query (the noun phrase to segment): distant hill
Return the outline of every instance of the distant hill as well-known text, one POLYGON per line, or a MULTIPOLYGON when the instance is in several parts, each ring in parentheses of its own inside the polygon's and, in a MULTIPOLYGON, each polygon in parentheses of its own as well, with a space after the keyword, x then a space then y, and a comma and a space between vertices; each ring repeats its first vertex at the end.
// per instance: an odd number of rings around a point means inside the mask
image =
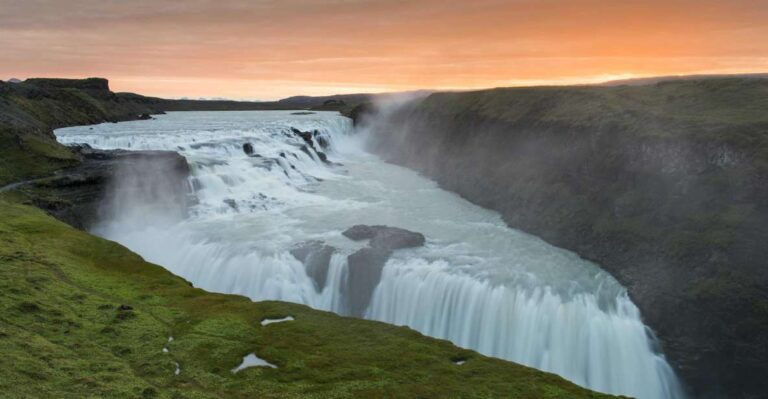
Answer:
POLYGON ((288 107, 309 108, 325 105, 338 104, 357 104, 369 101, 376 95, 373 94, 361 93, 359 94, 335 95, 314 97, 310 96, 294 96, 279 100, 277 103, 288 107))
POLYGON ((728 78, 762 79, 768 79, 768 73, 754 73, 752 74, 717 74, 695 75, 675 75, 654 77, 614 80, 598 84, 598 86, 617 86, 626 85, 631 86, 652 85, 660 82, 688 80, 704 80, 728 78))

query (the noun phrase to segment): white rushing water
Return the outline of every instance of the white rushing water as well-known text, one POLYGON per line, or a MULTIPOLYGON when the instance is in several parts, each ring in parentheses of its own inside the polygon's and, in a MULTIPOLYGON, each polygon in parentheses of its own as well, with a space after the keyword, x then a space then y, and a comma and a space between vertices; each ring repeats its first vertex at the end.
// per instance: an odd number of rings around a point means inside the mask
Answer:
MULTIPOLYGON (((364 317, 411 327, 430 336, 448 339, 461 346, 551 372, 598 391, 629 395, 644 399, 679 398, 683 396, 670 366, 654 349, 651 337, 624 288, 598 267, 569 252, 506 226, 498 214, 475 206, 409 170, 383 162, 360 149, 359 137, 351 134, 351 121, 334 113, 294 115, 289 112, 194 112, 163 115, 154 120, 61 129, 56 134, 62 143, 88 143, 97 148, 178 150, 191 164, 190 190, 195 201, 187 218, 175 219, 156 214, 141 198, 121 198, 121 210, 92 231, 119 242, 206 290, 246 295, 254 300, 285 300, 349 315, 349 299, 345 294, 348 255, 366 244, 348 240, 339 233, 356 224, 383 224, 421 232, 428 238, 425 247, 396 251, 385 266, 364 317), (289 253, 291 247, 309 240, 321 240, 337 249, 331 258, 325 287, 316 286, 303 264, 289 253), (316 144, 321 137, 329 141, 328 158, 342 165, 324 164, 315 152, 301 150, 302 139, 291 133, 291 126, 304 131, 317 130, 316 144), (242 148, 250 142, 257 157, 247 157, 242 148)), ((142 179, 133 179, 130 184, 141 184, 142 179)))

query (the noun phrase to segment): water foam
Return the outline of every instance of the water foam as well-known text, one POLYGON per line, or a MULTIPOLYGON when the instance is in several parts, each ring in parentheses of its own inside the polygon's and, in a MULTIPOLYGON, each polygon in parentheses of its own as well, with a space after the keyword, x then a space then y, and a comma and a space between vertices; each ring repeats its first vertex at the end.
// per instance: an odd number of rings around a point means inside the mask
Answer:
POLYGON ((345 239, 339 232, 354 224, 387 224, 425 233, 429 241, 424 248, 397 252, 386 265, 365 317, 413 328, 431 336, 448 339, 461 346, 556 373, 584 386, 601 391, 651 399, 679 398, 683 396, 670 366, 653 348, 653 343, 636 307, 618 283, 594 265, 569 252, 550 246, 537 238, 506 227, 498 215, 469 203, 409 170, 384 163, 358 149, 349 120, 331 112, 296 116, 286 112, 198 112, 163 115, 156 120, 63 129, 56 131, 61 143, 86 142, 98 148, 159 149, 179 151, 191 164, 190 190, 195 199, 188 218, 180 222, 138 226, 119 217, 96 226, 94 232, 119 242, 206 290, 244 295, 256 300, 285 300, 348 315, 349 304, 346 296, 347 256, 362 245, 345 239), (291 246, 309 240, 321 240, 337 248, 330 262, 326 285, 318 290, 302 264, 289 253, 291 246), (301 150, 305 142, 291 132, 290 127, 316 132, 330 143, 328 157, 344 166, 325 164, 314 151, 301 150), (258 156, 247 156, 242 149, 249 142, 258 156))

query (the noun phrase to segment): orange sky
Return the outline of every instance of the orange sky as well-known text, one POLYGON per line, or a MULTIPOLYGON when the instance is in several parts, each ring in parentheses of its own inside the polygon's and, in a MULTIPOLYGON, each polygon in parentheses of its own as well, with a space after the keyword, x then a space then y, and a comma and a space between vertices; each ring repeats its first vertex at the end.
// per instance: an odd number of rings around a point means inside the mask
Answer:
POLYGON ((536 84, 580 83, 639 76, 705 73, 768 72, 768 0, 659 0, 633 1, 611 0, 408 0, 196 0, 174 1, 148 0, 0 0, 0 79, 40 76, 73 77, 100 76, 109 78, 113 89, 167 97, 213 97, 272 99, 298 94, 323 94, 420 89, 456 89, 536 84))

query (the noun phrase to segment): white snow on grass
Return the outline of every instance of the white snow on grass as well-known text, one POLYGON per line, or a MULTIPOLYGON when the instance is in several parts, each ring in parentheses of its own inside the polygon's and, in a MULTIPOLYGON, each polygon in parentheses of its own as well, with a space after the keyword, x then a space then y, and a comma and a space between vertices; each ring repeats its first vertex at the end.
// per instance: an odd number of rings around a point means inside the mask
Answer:
POLYGON ((261 321, 261 325, 264 326, 275 323, 277 323, 296 320, 291 316, 289 316, 279 319, 265 319, 261 321))
POLYGON ((278 367, 268 362, 267 361, 256 356, 254 352, 243 357, 242 363, 237 367, 231 370, 232 373, 236 373, 244 369, 251 367, 263 367, 276 368, 278 367))

